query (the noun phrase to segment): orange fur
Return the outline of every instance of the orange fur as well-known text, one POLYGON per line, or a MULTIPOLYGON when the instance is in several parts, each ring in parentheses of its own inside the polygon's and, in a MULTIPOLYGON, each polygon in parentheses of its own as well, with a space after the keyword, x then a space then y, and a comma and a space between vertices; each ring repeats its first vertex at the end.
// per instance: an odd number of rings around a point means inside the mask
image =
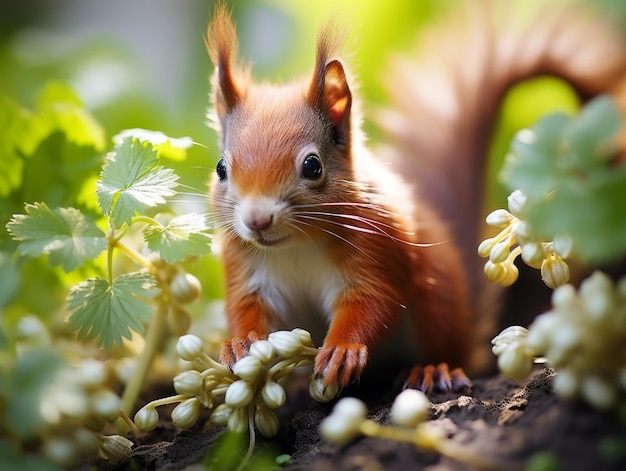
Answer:
MULTIPOLYGON (((408 185, 369 155, 361 137, 357 104, 344 64, 335 57, 339 37, 327 26, 318 36, 316 63, 311 78, 280 86, 252 83, 248 71, 236 63, 237 40, 225 7, 220 7, 210 28, 208 45, 216 70, 213 83, 216 126, 220 133, 221 161, 211 183, 211 199, 216 220, 221 226, 221 247, 227 287, 226 311, 233 340, 222 351, 222 360, 232 363, 245 352, 245 338, 267 335, 274 328, 307 327, 322 346, 314 369, 327 383, 336 382, 343 387, 362 373, 369 358, 390 356, 399 361, 448 362, 452 368, 470 366, 475 325, 470 303, 470 278, 481 275, 466 272, 468 255, 458 248, 476 243, 475 222, 471 222, 467 243, 459 240, 459 227, 451 227, 408 185)), ((443 142, 442 148, 453 147, 457 154, 445 152, 437 166, 448 170, 458 186, 452 193, 467 196, 467 187, 481 183, 477 173, 483 164, 475 154, 484 151, 489 132, 480 128, 475 136, 462 131, 457 135, 445 134, 449 127, 432 133, 436 142, 442 132, 450 141, 468 142, 468 149, 457 149, 452 142, 443 142)), ((541 71, 553 62, 538 62, 517 75, 499 71, 483 77, 487 92, 491 84, 506 84, 541 71)), ((411 127, 394 130, 404 150, 412 148, 411 127)), ((469 97, 467 114, 473 119, 480 116, 481 104, 469 97)), ((493 107, 485 122, 492 123, 498 96, 485 96, 485 106, 493 107)), ((472 35, 484 31, 484 48, 490 43, 491 26, 471 29, 472 35)), ((460 200, 458 213, 468 206, 476 219, 477 202, 460 200)), ((416 180, 418 171, 407 158, 407 174, 416 180)), ((404 124, 409 118, 398 113, 389 118, 404 124)), ((401 86, 396 83, 393 93, 402 100, 401 86)), ((416 113, 416 109, 405 110, 409 117, 416 113)), ((431 126, 418 117, 421 126, 431 126)), ((588 85, 584 77, 578 82, 588 85)))

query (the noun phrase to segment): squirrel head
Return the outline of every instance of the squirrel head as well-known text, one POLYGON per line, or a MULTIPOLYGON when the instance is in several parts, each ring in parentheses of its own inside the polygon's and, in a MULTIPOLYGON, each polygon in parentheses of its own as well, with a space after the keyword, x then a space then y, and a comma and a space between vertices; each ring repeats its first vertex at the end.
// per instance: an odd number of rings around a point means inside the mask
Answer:
POLYGON ((318 36, 315 65, 312 76, 304 80, 278 86, 265 83, 253 83, 249 67, 240 65, 237 58, 238 45, 235 28, 225 7, 219 5, 208 31, 207 47, 214 66, 212 119, 219 136, 221 154, 211 186, 211 198, 217 220, 235 236, 256 245, 273 246, 284 238, 298 235, 310 238, 310 222, 293 228, 294 208, 347 200, 348 182, 352 182, 352 149, 354 137, 353 98, 342 62, 333 57, 340 40, 331 24, 322 28, 318 36))

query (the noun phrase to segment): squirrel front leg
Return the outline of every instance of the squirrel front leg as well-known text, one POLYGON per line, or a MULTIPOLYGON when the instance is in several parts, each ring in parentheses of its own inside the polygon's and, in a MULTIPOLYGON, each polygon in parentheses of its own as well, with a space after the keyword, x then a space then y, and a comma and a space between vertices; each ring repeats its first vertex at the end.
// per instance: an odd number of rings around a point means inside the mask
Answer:
POLYGON ((315 361, 315 374, 321 376, 326 386, 334 383, 341 387, 347 386, 350 381, 359 377, 366 365, 368 358, 368 353, 379 341, 379 330, 381 317, 391 317, 384 314, 391 313, 393 309, 388 300, 365 294, 362 290, 353 289, 341 295, 335 302, 333 318, 330 325, 328 333, 315 361))

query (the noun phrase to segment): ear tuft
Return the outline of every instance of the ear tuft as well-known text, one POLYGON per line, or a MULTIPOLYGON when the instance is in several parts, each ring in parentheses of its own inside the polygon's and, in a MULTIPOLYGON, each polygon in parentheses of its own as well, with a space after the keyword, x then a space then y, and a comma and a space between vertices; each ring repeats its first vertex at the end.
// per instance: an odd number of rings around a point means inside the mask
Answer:
POLYGON ((319 111, 328 118, 333 127, 333 139, 339 145, 348 147, 350 140, 350 120, 352 97, 343 65, 338 59, 328 60, 340 40, 333 32, 332 25, 328 25, 322 29, 318 37, 316 62, 311 83, 309 87, 307 99, 310 106, 319 111))
POLYGON ((225 5, 220 3, 216 8, 214 17, 208 28, 207 36, 205 43, 212 61, 215 67, 215 73, 213 85, 215 97, 215 104, 217 115, 221 121, 227 113, 228 115, 242 99, 242 91, 235 79, 240 73, 235 62, 238 49, 238 44, 235 27, 225 5))

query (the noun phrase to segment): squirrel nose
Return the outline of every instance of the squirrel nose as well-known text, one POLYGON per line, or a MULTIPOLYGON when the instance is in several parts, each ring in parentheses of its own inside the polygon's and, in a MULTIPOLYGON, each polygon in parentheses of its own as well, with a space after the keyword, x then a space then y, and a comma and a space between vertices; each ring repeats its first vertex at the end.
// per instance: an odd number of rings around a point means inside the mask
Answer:
POLYGON ((254 231, 258 231, 266 229, 272 224, 273 218, 273 214, 263 214, 257 211, 253 211, 249 216, 244 222, 249 229, 254 231))

